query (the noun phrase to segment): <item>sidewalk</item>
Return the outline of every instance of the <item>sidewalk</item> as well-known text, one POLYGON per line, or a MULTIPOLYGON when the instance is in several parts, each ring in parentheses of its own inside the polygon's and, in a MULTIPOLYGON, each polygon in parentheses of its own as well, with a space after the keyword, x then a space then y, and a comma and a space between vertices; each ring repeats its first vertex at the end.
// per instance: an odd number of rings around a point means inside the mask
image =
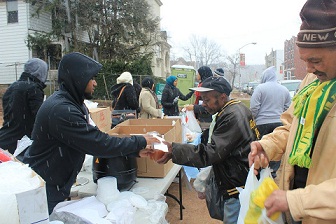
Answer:
MULTIPOLYGON (((183 184, 183 205, 186 209, 183 209, 183 220, 180 220, 179 205, 176 201, 169 197, 167 197, 166 201, 168 205, 168 212, 166 216, 166 220, 171 224, 222 224, 223 222, 218 220, 212 219, 209 214, 206 204, 205 200, 200 200, 197 196, 195 189, 189 190, 186 185, 187 184, 183 184)), ((178 183, 172 183, 168 190, 168 192, 174 195, 178 195, 178 183)))

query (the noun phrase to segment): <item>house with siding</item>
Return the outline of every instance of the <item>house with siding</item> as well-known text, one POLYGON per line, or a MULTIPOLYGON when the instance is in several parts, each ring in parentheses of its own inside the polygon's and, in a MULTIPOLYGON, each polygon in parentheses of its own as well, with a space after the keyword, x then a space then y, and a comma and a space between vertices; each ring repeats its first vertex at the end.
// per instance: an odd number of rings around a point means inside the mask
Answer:
MULTIPOLYGON (((38 18, 31 15, 35 12, 34 6, 22 0, 0 0, 0 84, 10 84, 19 78, 23 70, 24 63, 31 58, 37 56, 37 53, 27 47, 27 39, 29 34, 41 33, 42 34, 50 32, 52 27, 52 17, 50 13, 41 13, 38 18)), ((153 74, 156 76, 165 78, 170 72, 169 54, 171 46, 167 42, 167 35, 165 31, 161 31, 155 46, 155 55, 152 61, 152 66, 153 74)), ((69 38, 66 33, 61 40, 56 39, 52 41, 53 54, 50 55, 45 59, 49 65, 50 71, 49 79, 54 80, 57 78, 57 66, 60 59, 61 59, 63 50, 67 48, 69 38)), ((146 0, 151 7, 153 15, 160 16, 160 7, 162 4, 160 0, 146 0)), ((82 41, 88 42, 88 36, 86 32, 80 32, 79 36, 82 41)))
POLYGON ((28 48, 26 44, 27 37, 29 33, 38 31, 41 32, 49 32, 51 27, 51 22, 50 15, 43 14, 38 18, 31 18, 32 8, 33 7, 23 1, 12 1, 0 0, 0 76, 0 84, 9 84, 17 80, 20 76, 23 70, 24 63, 29 59, 33 57, 32 53, 28 48))

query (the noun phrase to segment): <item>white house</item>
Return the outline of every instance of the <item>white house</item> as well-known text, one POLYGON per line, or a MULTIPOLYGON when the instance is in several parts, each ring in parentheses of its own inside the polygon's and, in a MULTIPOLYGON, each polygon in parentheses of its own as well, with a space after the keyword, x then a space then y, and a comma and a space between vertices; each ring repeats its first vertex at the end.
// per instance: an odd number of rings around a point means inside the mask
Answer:
MULTIPOLYGON (((51 31, 52 23, 52 18, 50 13, 42 13, 38 18, 31 16, 35 11, 32 5, 22 0, 0 0, 0 84, 10 84, 19 78, 23 70, 24 63, 31 58, 36 56, 36 52, 29 50, 26 43, 28 34, 33 34, 37 32, 43 33, 47 33, 51 31)), ((163 77, 165 78, 170 71, 169 56, 170 46, 167 42, 167 36, 165 32, 161 30, 161 35, 158 37, 157 44, 155 48, 156 53, 152 62, 152 69, 155 76, 163 77)), ((67 45, 67 36, 61 40, 54 40, 53 45, 55 49, 55 55, 48 56, 48 63, 51 70, 49 77, 50 79, 54 79, 57 72, 57 64, 62 55, 63 49, 66 49, 67 45)), ((160 16, 160 7, 162 4, 160 0, 147 0, 152 9, 153 15, 160 16)), ((86 41, 87 37, 86 33, 80 33, 81 40, 86 41)))
MULTIPOLYGON (((155 47, 155 52, 156 52, 152 60, 152 69, 153 73, 155 76, 165 78, 170 75, 170 50, 171 46, 168 44, 166 31, 161 31, 159 38, 158 36, 157 44, 155 47)), ((162 2, 159 0, 146 0, 147 2, 151 7, 151 12, 155 18, 156 17, 161 18, 160 13, 160 7, 162 6, 162 2)))
POLYGON ((0 0, 0 76, 0 84, 9 84, 18 79, 22 72, 24 63, 29 59, 33 57, 32 53, 28 48, 26 44, 27 37, 30 32, 41 31, 49 32, 51 27, 51 20, 50 16, 46 14, 42 14, 39 19, 31 17, 32 7, 23 1, 12 1, 0 0))

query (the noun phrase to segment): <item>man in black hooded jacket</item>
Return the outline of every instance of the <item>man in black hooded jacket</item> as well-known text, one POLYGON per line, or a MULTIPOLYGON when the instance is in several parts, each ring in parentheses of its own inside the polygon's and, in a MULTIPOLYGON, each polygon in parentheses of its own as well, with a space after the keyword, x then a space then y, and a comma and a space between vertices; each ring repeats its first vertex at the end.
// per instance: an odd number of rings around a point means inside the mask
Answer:
MULTIPOLYGON (((17 146, 17 141, 21 139, 25 135, 30 138, 37 112, 43 102, 44 97, 44 93, 43 89, 46 87, 45 83, 47 79, 48 71, 47 63, 40 59, 36 58, 32 58, 25 63, 23 72, 18 80, 11 84, 4 94, 2 103, 3 105, 3 126, 0 130, 0 147, 8 151, 13 154, 17 146)), ((22 157, 16 157, 20 159, 22 157)))
POLYGON ((77 175, 80 171, 85 158, 85 154, 88 154, 104 158, 123 156, 127 155, 134 156, 144 155, 150 151, 146 146, 159 141, 154 138, 149 136, 135 136, 124 138, 112 137, 107 134, 102 132, 96 127, 90 124, 88 111, 84 103, 84 99, 91 99, 94 89, 97 84, 94 78, 102 68, 101 64, 81 53, 74 52, 68 54, 63 57, 60 63, 58 73, 58 81, 60 86, 60 90, 51 95, 42 105, 37 115, 36 120, 32 134, 33 143, 27 150, 24 156, 24 162, 29 164, 29 166, 45 180, 47 195, 49 213, 51 213, 56 204, 68 198, 70 193, 71 187, 75 182, 77 175))

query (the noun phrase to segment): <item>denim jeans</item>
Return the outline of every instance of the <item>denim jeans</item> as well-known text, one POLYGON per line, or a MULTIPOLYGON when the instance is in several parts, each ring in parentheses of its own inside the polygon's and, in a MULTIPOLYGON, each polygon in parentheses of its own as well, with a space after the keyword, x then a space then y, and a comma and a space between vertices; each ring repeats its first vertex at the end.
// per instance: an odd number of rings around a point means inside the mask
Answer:
POLYGON ((238 219, 240 208, 240 203, 238 198, 228 198, 224 203, 224 218, 223 223, 226 224, 236 224, 238 219))

